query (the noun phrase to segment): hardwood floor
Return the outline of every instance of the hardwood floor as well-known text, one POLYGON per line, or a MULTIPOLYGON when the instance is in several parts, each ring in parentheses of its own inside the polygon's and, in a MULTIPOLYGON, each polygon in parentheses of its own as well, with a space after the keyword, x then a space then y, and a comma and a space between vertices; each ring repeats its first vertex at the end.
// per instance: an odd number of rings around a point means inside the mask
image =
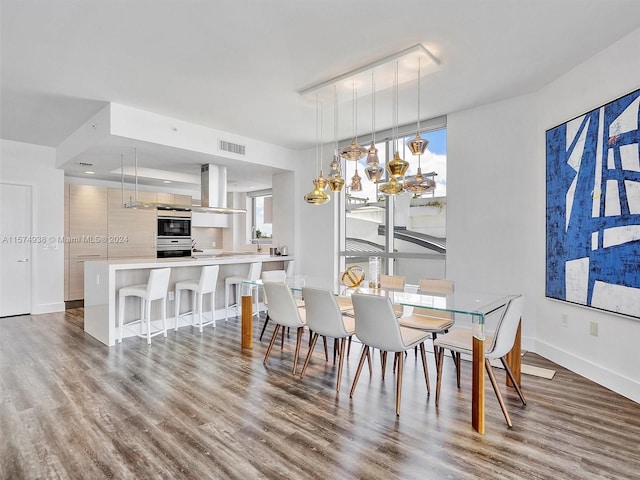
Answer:
MULTIPOLYGON (((283 352, 275 346, 266 368, 262 362, 269 336, 249 350, 240 350, 240 326, 237 318, 200 333, 187 326, 165 339, 155 337, 150 347, 140 338, 125 339, 123 344, 109 349, 82 331, 82 308, 61 314, 0 318, 0 474, 2 479, 69 478, 137 478, 252 479, 257 478, 318 479, 409 479, 638 478, 640 470, 640 405, 528 352, 525 363, 558 370, 553 380, 523 375, 523 388, 529 405, 523 407, 514 391, 504 387, 503 373, 497 370, 514 427, 508 429, 488 380, 486 395, 486 435, 480 436, 470 428, 470 363, 463 363, 461 390, 457 390, 452 358, 445 358, 441 405, 434 407, 435 394, 427 397, 420 361, 412 352, 406 357, 400 418, 395 416, 394 378, 389 361, 386 381, 381 381, 380 358, 374 354, 373 378, 364 370, 353 399, 348 394, 357 365, 360 345, 355 344, 345 365, 341 392, 335 395, 336 366, 325 360, 320 341, 303 380, 290 374, 295 336, 286 341, 283 352)), ((428 357, 431 385, 435 387, 435 367, 432 353, 428 357)), ((254 340, 258 337, 262 323, 254 321, 254 340)))

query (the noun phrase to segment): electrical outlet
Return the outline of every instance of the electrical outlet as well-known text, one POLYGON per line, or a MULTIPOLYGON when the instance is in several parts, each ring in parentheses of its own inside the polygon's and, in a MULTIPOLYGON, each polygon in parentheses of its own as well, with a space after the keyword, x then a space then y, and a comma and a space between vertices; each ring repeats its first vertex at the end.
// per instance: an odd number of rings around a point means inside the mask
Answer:
POLYGON ((168 297, 169 301, 174 301, 174 293, 173 291, 169 291, 168 293, 168 297))
POLYGON ((594 336, 598 336, 598 324, 599 323, 591 321, 593 322, 590 322, 590 335, 594 336))
POLYGON ((568 327, 568 314, 562 314, 561 317, 561 325, 564 327, 568 327))

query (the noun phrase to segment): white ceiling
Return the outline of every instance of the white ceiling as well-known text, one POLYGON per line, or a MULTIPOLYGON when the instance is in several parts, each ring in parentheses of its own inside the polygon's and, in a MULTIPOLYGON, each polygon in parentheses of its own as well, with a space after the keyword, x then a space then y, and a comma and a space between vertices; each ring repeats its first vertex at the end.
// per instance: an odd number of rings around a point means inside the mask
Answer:
MULTIPOLYGON (((1 105, 0 132, 1 138, 55 147, 110 101, 294 149, 310 149, 315 143, 315 103, 298 95, 299 90, 420 42, 442 62, 437 72, 422 79, 422 118, 430 118, 538 90, 547 83, 640 26, 640 0, 306 0, 128 1, 52 0, 1 0, 1 105)), ((407 84, 399 93, 398 124, 416 121, 415 85, 407 84)), ((184 173, 199 174, 198 164, 217 160, 185 156, 167 167, 184 173)), ((351 109, 341 108, 339 138, 352 135, 351 109)), ((366 134, 371 128, 370 106, 359 110, 359 131, 366 134)), ((377 110, 376 127, 391 127, 392 114, 377 110)), ((229 179, 246 177, 246 171, 230 168, 229 179)), ((149 160, 163 156, 163 152, 141 149, 149 160)), ((333 138, 333 124, 327 123, 325 139, 333 138)), ((333 114, 327 111, 325 121, 332 122, 333 114)), ((255 174, 269 177, 269 169, 255 174)))

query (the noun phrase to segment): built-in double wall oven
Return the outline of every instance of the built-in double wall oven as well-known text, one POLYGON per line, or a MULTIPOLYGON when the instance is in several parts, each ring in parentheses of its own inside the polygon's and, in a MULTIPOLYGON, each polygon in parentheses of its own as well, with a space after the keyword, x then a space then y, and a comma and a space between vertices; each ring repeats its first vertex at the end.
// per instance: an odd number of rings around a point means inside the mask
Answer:
POLYGON ((159 212, 157 220, 157 258, 184 257, 191 256, 192 243, 191 238, 191 218, 188 216, 173 216, 168 212, 159 212))

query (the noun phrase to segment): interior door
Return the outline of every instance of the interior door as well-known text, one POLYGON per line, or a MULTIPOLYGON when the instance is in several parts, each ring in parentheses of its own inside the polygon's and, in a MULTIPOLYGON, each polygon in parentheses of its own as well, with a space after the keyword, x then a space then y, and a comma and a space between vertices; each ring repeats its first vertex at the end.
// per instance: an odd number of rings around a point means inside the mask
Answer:
POLYGON ((30 313, 31 297, 31 252, 34 241, 31 230, 31 187, 29 186, 0 183, 0 316, 10 316, 30 313))

